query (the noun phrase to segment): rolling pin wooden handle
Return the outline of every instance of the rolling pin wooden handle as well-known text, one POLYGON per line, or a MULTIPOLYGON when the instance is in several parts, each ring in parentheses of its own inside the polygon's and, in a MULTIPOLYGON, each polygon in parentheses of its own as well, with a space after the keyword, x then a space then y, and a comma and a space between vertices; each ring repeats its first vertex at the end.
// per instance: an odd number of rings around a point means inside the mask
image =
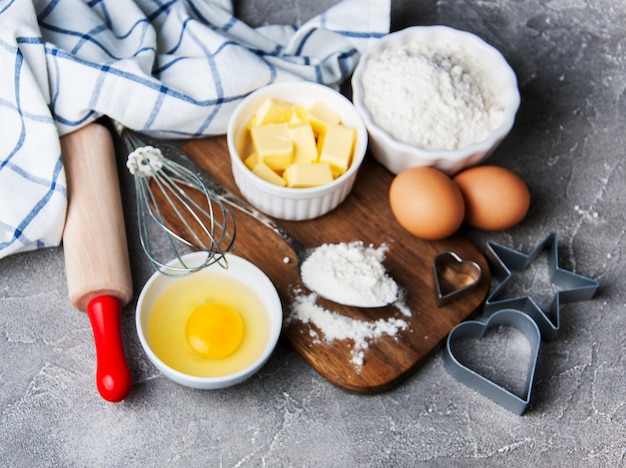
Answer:
POLYGON ((96 382, 99 393, 108 401, 115 402, 123 400, 128 394, 132 385, 131 373, 126 362, 120 330, 121 304, 118 298, 111 296, 99 296, 92 299, 87 306, 87 311, 93 331, 97 358, 96 382))
POLYGON ((68 206, 63 237, 66 271, 70 301, 75 308, 88 313, 94 328, 97 356, 97 386, 103 398, 110 401, 120 401, 130 392, 130 375, 123 351, 120 322, 121 307, 129 302, 132 296, 132 285, 121 199, 113 142, 108 129, 97 123, 92 123, 61 138, 61 148, 68 189, 68 206))

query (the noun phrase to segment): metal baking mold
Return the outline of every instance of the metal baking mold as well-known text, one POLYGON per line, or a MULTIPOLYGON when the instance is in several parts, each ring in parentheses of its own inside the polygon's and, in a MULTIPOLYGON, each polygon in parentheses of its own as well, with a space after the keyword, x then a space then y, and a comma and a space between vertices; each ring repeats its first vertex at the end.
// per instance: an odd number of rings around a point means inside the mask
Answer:
POLYGON ((468 321, 458 324, 448 335, 444 357, 444 364, 448 372, 458 380, 516 414, 521 415, 525 412, 530 402, 531 394, 541 341, 541 333, 535 321, 524 312, 513 309, 503 309, 491 315, 486 322, 474 321, 468 321), (488 329, 497 325, 505 325, 514 327, 521 331, 527 338, 531 347, 530 363, 526 376, 523 395, 519 396, 468 367, 456 358, 452 348, 452 343, 456 340, 462 338, 474 338, 479 339, 484 336, 488 329))
POLYGON ((560 268, 558 264, 558 247, 556 234, 552 232, 528 255, 505 246, 489 241, 486 256, 493 265, 491 278, 500 283, 485 302, 484 313, 491 314, 505 308, 516 309, 528 314, 537 324, 544 339, 551 340, 560 328, 560 312, 561 304, 592 299, 599 286, 599 282, 590 278, 560 268), (561 288, 554 296, 548 311, 544 311, 531 296, 525 296, 510 298, 501 298, 503 292, 507 283, 513 275, 526 269, 536 258, 541 252, 548 250, 548 262, 550 281, 561 288))
POLYGON ((476 262, 464 260, 455 253, 450 251, 441 251, 435 257, 433 263, 433 268, 435 280, 438 306, 444 306, 470 292, 478 286, 482 277, 482 269, 476 262))

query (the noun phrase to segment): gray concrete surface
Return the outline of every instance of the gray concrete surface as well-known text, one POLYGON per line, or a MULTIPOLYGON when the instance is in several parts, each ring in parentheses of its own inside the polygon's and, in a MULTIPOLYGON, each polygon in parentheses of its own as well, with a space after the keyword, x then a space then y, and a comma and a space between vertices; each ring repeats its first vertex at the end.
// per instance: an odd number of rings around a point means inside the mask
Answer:
MULTIPOLYGON (((392 29, 417 24, 444 24, 472 31, 502 50, 518 75, 523 102, 513 132, 490 161, 518 172, 529 183, 533 200, 527 219, 515 228, 500 233, 464 232, 482 248, 489 239, 528 252, 552 230, 558 233, 561 266, 602 282, 595 299, 566 305, 562 312, 562 327, 554 341, 542 344, 531 406, 525 415, 518 417, 457 382, 444 370, 441 352, 433 356, 415 375, 396 389, 376 396, 351 395, 329 385, 291 349, 281 344, 261 372, 241 386, 219 391, 196 391, 178 385, 161 376, 144 356, 135 333, 132 302, 123 312, 124 340, 135 384, 130 396, 120 404, 105 403, 95 390, 92 333, 86 316, 71 308, 67 297, 62 248, 12 256, 0 261, 0 463, 5 466, 568 466, 614 467, 626 465, 626 358, 624 233, 626 121, 626 5, 622 0, 434 1, 393 0, 392 29)), ((301 22, 335 2, 275 1, 238 2, 239 14, 252 23, 301 22)), ((122 176, 135 288, 138 292, 152 271, 140 251, 133 214, 131 180, 122 176)))

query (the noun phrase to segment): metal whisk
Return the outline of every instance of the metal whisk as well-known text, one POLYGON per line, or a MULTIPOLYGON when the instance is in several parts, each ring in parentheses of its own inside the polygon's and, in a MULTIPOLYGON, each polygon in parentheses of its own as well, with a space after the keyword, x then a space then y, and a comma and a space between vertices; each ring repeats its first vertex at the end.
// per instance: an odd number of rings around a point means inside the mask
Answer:
POLYGON ((158 147, 147 145, 132 131, 127 129, 118 129, 122 138, 125 142, 129 153, 126 165, 134 178, 136 190, 137 215, 140 238, 144 252, 157 270, 168 276, 180 276, 192 273, 215 263, 227 268, 225 253, 233 249, 236 232, 235 220, 231 212, 227 209, 214 191, 207 187, 195 173, 178 163, 168 159, 158 147), (158 259, 154 252, 151 237, 151 223, 155 227, 160 227, 166 234, 168 243, 174 253, 174 258, 178 260, 179 266, 166 265, 172 258, 167 258, 165 262, 158 259), (181 256, 189 250, 206 252, 206 257, 200 265, 188 265, 181 256))

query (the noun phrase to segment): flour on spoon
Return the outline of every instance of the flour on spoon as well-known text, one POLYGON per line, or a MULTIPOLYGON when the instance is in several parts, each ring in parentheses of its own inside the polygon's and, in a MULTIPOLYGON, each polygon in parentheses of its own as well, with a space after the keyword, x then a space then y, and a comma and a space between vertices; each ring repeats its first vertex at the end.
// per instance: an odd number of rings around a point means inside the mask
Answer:
POLYGON ((337 303, 360 307, 379 307, 395 302, 398 295, 398 287, 395 281, 388 275, 382 262, 387 251, 386 245, 375 248, 371 245, 367 247, 360 241, 346 243, 324 244, 314 249, 310 256, 301 264, 301 278, 305 285, 322 296, 337 303))

